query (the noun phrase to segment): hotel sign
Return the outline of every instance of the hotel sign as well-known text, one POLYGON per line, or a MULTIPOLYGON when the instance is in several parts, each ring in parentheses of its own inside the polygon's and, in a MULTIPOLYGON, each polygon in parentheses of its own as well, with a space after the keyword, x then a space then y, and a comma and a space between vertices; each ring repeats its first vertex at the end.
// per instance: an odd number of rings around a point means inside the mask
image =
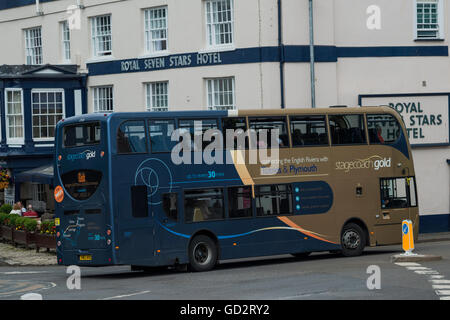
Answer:
POLYGON ((360 106, 388 106, 400 113, 403 119, 411 145, 415 146, 424 145, 450 145, 449 113, 450 105, 449 107, 450 94, 407 94, 403 95, 395 95, 391 96, 385 95, 374 95, 360 96, 360 106))

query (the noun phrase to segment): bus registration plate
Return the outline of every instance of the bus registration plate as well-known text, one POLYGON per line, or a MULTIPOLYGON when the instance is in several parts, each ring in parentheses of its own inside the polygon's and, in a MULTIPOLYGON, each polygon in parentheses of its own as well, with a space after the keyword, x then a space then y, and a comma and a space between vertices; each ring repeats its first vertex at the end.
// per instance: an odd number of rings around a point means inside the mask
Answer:
POLYGON ((79 258, 80 261, 91 261, 92 259, 92 255, 80 255, 79 258))

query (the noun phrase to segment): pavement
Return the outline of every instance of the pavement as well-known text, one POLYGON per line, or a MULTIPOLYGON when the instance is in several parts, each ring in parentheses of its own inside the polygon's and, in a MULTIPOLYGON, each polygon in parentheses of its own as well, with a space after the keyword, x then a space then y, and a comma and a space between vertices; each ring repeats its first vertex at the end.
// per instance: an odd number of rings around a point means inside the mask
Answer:
MULTIPOLYGON (((23 247, 14 247, 12 244, 0 243, 0 266, 4 265, 8 266, 46 266, 57 265, 56 254, 55 249, 48 252, 42 250, 38 253, 33 249, 27 249, 23 247)), ((420 243, 443 241, 450 241, 450 232, 442 232, 440 233, 431 233, 419 234, 419 239, 415 242, 420 243)))
POLYGON ((47 253, 43 248, 38 254, 35 249, 27 249, 23 247, 16 247, 10 244, 4 243, 0 243, 0 266, 4 265, 15 266, 42 266, 57 265, 56 252, 53 250, 47 253))

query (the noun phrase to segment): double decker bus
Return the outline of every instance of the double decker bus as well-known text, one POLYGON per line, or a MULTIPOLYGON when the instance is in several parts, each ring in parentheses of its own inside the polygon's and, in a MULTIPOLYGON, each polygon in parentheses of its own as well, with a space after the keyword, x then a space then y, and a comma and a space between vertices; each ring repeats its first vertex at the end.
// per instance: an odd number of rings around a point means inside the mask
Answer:
POLYGON ((56 126, 55 169, 55 208, 57 220, 57 258, 59 264, 87 266, 129 265, 135 269, 157 266, 188 265, 195 271, 210 270, 221 260, 284 254, 304 256, 317 251, 340 251, 345 256, 357 256, 368 246, 396 244, 401 242, 401 224, 404 219, 412 220, 417 239, 419 218, 415 174, 412 156, 403 121, 395 111, 387 107, 365 107, 355 108, 337 107, 316 109, 162 112, 154 113, 122 113, 81 115, 60 121, 56 126), (179 146, 182 137, 205 133, 209 130, 216 132, 245 132, 244 144, 231 143, 208 153, 218 159, 232 159, 211 162, 203 156, 215 138, 197 140, 197 148, 183 153, 179 146), (251 161, 252 152, 265 148, 269 152, 276 147, 278 154, 271 162, 251 161), (268 139, 265 147, 258 141, 263 130, 277 133, 277 147, 268 139), (192 162, 177 162, 181 155, 192 162), (183 134, 174 139, 174 130, 183 134))

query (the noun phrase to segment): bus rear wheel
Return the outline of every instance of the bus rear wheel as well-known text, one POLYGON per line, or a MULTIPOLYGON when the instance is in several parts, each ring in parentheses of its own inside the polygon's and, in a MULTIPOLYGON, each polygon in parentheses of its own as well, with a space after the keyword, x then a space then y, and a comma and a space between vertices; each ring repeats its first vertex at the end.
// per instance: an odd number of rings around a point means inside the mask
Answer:
POLYGON ((211 270, 216 265, 218 257, 218 252, 217 247, 214 241, 209 237, 205 235, 199 235, 193 238, 189 246, 189 257, 190 265, 191 269, 198 272, 211 270))
POLYGON ((354 223, 349 223, 344 226, 341 235, 341 240, 342 254, 348 257, 361 255, 364 249, 366 241, 364 232, 360 226, 354 223))

